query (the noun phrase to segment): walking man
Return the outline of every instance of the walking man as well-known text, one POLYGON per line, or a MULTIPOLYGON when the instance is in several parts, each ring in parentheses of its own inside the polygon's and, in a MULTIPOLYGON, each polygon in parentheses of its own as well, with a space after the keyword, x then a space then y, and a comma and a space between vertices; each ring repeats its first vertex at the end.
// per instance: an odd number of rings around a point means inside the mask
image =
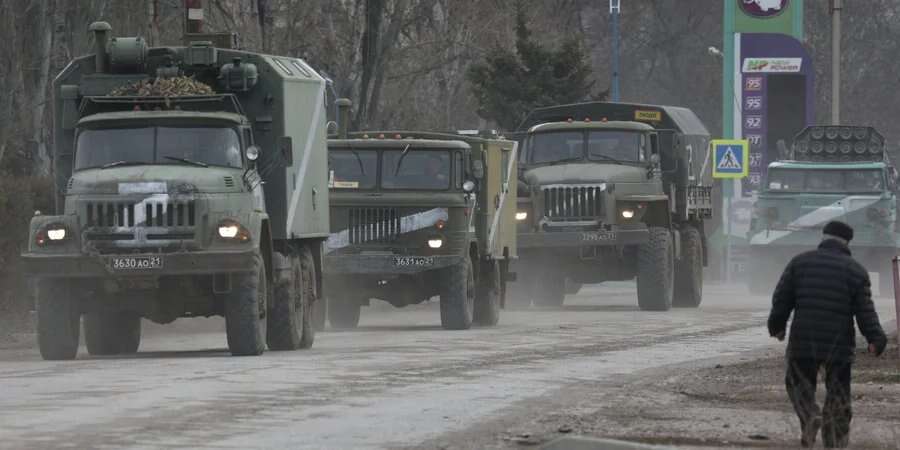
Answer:
POLYGON ((786 386, 789 397, 800 420, 802 432, 801 443, 805 448, 813 446, 820 427, 825 448, 842 448, 848 445, 851 416, 851 369, 854 356, 856 331, 853 323, 854 317, 861 332, 869 343, 868 351, 878 357, 888 343, 871 299, 870 281, 866 269, 852 258, 848 245, 853 237, 853 229, 845 223, 833 221, 825 225, 823 239, 817 249, 796 256, 786 267, 774 292, 772 309, 768 321, 769 334, 779 340, 784 340, 788 318, 794 312, 786 355, 786 386), (815 399, 817 376, 820 368, 824 368, 827 394, 821 413, 815 399))

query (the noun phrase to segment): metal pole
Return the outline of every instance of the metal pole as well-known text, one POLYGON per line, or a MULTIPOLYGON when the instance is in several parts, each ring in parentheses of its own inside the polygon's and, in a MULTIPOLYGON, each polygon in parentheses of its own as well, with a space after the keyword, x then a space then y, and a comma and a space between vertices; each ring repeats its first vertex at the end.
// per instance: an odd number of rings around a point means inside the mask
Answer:
POLYGON ((831 117, 831 125, 840 125, 840 90, 841 78, 840 73, 841 51, 841 22, 842 0, 831 0, 832 30, 832 94, 831 117))
MULTIPOLYGON (((892 260, 892 267, 893 285, 895 305, 895 317, 898 330, 900 330, 900 257, 895 256, 892 260)), ((900 331, 898 331, 898 343, 900 343, 900 331)), ((881 295, 883 296, 887 293, 883 293, 881 295)))
POLYGON ((203 3, 202 0, 184 0, 185 12, 185 31, 188 33, 201 33, 204 19, 203 3))
POLYGON ((613 102, 620 102, 619 67, 620 45, 619 16, 620 12, 620 0, 610 0, 611 31, 613 40, 612 47, 613 54, 612 57, 612 77, 611 96, 613 102))

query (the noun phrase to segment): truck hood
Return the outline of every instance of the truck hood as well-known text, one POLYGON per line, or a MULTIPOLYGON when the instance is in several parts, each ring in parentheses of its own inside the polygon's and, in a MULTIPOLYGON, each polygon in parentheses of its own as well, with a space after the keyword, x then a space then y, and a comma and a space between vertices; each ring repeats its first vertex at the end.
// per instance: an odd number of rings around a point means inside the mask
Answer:
POLYGON ((76 172, 69 181, 66 192, 70 194, 104 194, 117 195, 140 194, 156 194, 160 193, 177 194, 205 193, 209 194, 226 193, 239 193, 243 191, 242 170, 238 169, 211 167, 206 168, 185 166, 157 165, 149 166, 116 167, 107 169, 90 169, 76 172))
POLYGON ((840 220, 854 227, 857 235, 853 242, 866 240, 870 233, 887 233, 892 229, 896 216, 893 199, 879 195, 812 194, 808 195, 763 195, 758 198, 755 206, 756 214, 769 215, 770 219, 760 216, 756 232, 752 234, 751 243, 756 245, 767 244, 782 240, 786 243, 792 239, 800 239, 800 235, 807 235, 814 241, 820 238, 822 227, 831 220, 840 220))
POLYGON ((647 172, 645 168, 625 165, 593 163, 589 164, 567 164, 537 167, 525 171, 524 179, 527 184, 534 186, 553 184, 576 184, 599 183, 638 183, 647 181, 647 172))

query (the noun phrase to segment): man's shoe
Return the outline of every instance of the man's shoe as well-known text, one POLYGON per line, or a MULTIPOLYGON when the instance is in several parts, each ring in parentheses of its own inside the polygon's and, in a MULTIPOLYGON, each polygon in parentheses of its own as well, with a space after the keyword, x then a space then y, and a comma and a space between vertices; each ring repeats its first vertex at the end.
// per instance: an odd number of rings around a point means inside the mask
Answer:
POLYGON ((801 441, 801 446, 805 448, 812 448, 815 444, 816 438, 820 429, 822 425, 822 421, 821 417, 817 416, 808 422, 802 434, 801 441))

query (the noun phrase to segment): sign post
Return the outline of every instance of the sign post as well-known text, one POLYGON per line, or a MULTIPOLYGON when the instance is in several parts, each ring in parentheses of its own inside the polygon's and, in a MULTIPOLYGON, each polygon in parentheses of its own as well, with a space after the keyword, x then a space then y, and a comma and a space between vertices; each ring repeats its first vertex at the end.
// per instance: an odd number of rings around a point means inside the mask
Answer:
POLYGON ((898 344, 900 344, 900 257, 896 256, 892 258, 893 285, 895 305, 895 317, 897 328, 898 344))
MULTIPOLYGON (((712 178, 727 180, 726 185, 732 180, 738 180, 748 177, 750 166, 749 144, 747 140, 712 140, 710 144, 712 157, 712 178)), ((731 202, 725 202, 726 209, 724 217, 727 238, 724 246, 725 252, 726 280, 731 281, 732 277, 731 256, 732 252, 731 247, 732 243, 730 237, 732 233, 732 224, 734 220, 731 202)))

